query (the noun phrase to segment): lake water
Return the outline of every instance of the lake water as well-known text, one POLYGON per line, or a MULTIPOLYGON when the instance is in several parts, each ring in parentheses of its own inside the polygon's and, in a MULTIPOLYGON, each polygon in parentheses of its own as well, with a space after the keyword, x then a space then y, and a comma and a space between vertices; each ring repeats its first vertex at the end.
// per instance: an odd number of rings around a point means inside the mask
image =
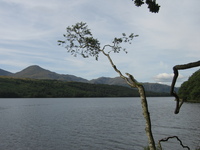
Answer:
MULTIPOLYGON (((139 98, 64 98, 40 99, 0 99, 0 150, 143 150, 143 146, 147 146, 147 138, 144 130, 145 126, 145 121, 142 115, 142 110, 139 98)), ((176 115, 172 112, 174 112, 175 103, 172 98, 148 98, 150 114, 151 114, 153 131, 156 142, 160 139, 165 137, 177 135, 182 140, 184 144, 189 146, 193 149, 200 145, 200 104, 195 104, 187 103, 183 104, 180 114, 176 115)), ((164 150, 181 150, 178 141, 173 139, 163 145, 164 150)))

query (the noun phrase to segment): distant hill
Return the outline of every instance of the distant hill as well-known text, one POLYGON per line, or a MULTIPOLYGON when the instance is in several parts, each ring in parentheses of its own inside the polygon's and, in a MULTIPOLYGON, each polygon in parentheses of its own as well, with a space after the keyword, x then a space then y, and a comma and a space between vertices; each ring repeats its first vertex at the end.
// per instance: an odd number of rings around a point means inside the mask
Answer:
MULTIPOLYGON (((69 74, 63 75, 65 74, 60 74, 47 70, 36 65, 32 65, 16 73, 11 73, 7 71, 1 69, 0 71, 0 75, 3 76, 9 76, 17 78, 21 78, 40 79, 46 79, 55 80, 68 81, 81 82, 94 84, 98 84, 115 85, 124 86, 129 87, 123 79, 119 77, 112 78, 106 77, 102 77, 95 79, 89 81, 89 80, 79 77, 72 75, 67 75, 69 74)), ((156 83, 143 83, 144 87, 146 90, 147 91, 163 93, 169 93, 170 91, 170 86, 156 83)), ((177 87, 176 90, 178 90, 177 87)))
POLYGON ((9 76, 13 74, 13 73, 6 71, 2 69, 0 69, 0 76, 9 76))
POLYGON ((185 101, 189 101, 200 102, 200 70, 196 71, 195 73, 193 73, 191 77, 189 77, 188 81, 184 82, 181 86, 178 93, 180 97, 181 98, 185 100, 185 101))
MULTIPOLYGON (((129 87, 123 79, 119 77, 111 78, 106 77, 102 77, 100 78, 91 80, 90 83, 97 84, 101 84, 116 85, 125 86, 129 87)), ((171 88, 170 86, 156 83, 143 83, 143 85, 146 91, 150 91, 160 93, 170 93, 170 88, 171 88)), ((175 88, 175 91, 178 91, 178 88, 175 88)))
POLYGON ((52 72, 48 70, 44 69, 39 66, 35 65, 31 66, 30 66, 26 68, 21 71, 11 75, 13 76, 11 77, 24 78, 41 79, 49 79, 56 80, 69 81, 84 82, 88 82, 88 80, 78 77, 77 77, 73 75, 66 75, 58 74, 54 72, 52 72))
POLYGON ((113 78, 105 77, 102 77, 88 81, 93 84, 104 84, 113 85, 128 86, 122 78, 118 77, 113 78))
MULTIPOLYGON (((146 91, 152 91, 160 93, 160 92, 163 93, 161 92, 166 93, 170 93, 171 86, 157 83, 143 83, 143 85, 146 91)), ((177 92, 179 88, 174 87, 176 88, 173 89, 177 92)))

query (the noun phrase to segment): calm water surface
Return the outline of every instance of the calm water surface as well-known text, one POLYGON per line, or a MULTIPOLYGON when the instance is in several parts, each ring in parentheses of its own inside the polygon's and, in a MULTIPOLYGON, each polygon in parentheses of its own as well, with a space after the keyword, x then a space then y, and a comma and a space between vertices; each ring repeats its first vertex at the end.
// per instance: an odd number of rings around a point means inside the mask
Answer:
MULTIPOLYGON (((143 150, 143 147, 147 145, 147 138, 144 130, 145 126, 145 122, 142 115, 140 100, 139 98, 67 98, 65 99, 0 99, 0 150, 143 150)), ((153 130, 156 142, 160 139, 169 136, 177 135, 183 142, 183 144, 188 145, 193 149, 200 145, 200 104, 193 104, 185 103, 182 107, 180 114, 176 115, 173 114, 175 103, 172 98, 148 98, 150 113, 151 113, 153 130)), ((163 144, 164 150, 182 150, 176 139, 168 141, 170 142, 163 144)))

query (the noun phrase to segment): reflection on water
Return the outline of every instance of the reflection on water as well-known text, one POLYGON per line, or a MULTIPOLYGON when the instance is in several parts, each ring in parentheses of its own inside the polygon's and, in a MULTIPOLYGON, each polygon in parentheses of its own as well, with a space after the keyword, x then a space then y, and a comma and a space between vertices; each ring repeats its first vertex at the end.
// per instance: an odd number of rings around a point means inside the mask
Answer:
MULTIPOLYGON (((144 130, 145 124, 143 117, 139 98, 68 98, 64 99, 0 99, 0 149, 5 150, 56 150, 136 150, 143 149, 143 147, 147 145, 147 138, 144 130)), ((175 103, 171 98, 148 98, 150 112, 152 119, 152 123, 153 131, 156 141, 164 137, 178 135, 185 145, 189 145, 194 150, 200 143, 200 104, 183 104, 180 114, 176 115, 173 114, 175 103)), ((170 140, 170 142, 163 144, 164 149, 180 150, 181 148, 176 140, 170 140)))

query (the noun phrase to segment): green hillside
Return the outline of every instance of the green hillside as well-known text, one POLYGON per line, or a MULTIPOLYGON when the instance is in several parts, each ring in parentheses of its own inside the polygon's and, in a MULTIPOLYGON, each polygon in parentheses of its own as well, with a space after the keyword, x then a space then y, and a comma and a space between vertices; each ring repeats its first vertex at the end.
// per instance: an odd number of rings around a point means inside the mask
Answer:
POLYGON ((189 81, 184 82, 181 86, 178 93, 179 93, 180 97, 181 98, 187 101, 200 102, 200 70, 196 71, 188 80, 189 81))
MULTIPOLYGON (((38 97, 45 98, 66 97, 134 97, 139 96, 137 90, 121 86, 112 85, 94 84, 85 83, 77 82, 70 82, 54 80, 23 79, 6 77, 0 77, 0 98, 40 98, 38 97)), ((148 96, 168 96, 167 94, 163 94, 150 92, 146 92, 148 96)))

